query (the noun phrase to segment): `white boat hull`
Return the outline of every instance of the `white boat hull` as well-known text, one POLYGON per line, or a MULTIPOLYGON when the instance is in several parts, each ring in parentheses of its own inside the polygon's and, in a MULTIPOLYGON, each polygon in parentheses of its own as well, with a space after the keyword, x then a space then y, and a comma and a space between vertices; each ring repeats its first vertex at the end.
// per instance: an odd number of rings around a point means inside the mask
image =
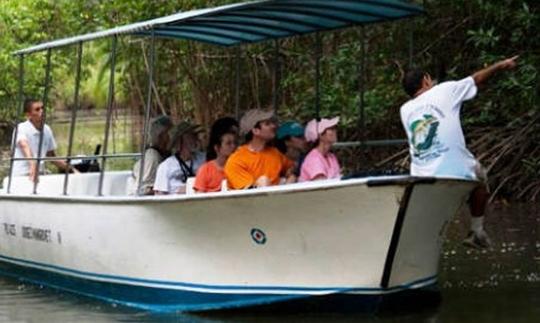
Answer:
POLYGON ((402 176, 302 184, 241 192, 230 192, 202 195, 167 197, 83 197, 0 195, 0 270, 6 274, 87 295, 155 311, 187 311, 217 309, 264 304, 314 296, 343 295, 353 296, 380 295, 428 286, 436 282, 442 234, 445 223, 456 213, 475 183, 468 181, 448 179, 418 179, 402 176))

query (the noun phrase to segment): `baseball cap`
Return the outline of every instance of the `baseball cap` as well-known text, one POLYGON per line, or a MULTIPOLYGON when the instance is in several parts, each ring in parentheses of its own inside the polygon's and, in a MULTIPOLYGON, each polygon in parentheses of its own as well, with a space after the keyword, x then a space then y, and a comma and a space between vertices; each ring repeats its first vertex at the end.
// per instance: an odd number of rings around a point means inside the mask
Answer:
POLYGON ((244 135, 250 132, 255 126, 258 122, 270 119, 274 117, 274 111, 267 111, 259 109, 252 109, 247 111, 246 111, 240 121, 240 134, 244 135))
POLYGON ((302 127, 299 123, 292 121, 287 121, 280 125, 280 126, 277 131, 276 135, 277 139, 282 139, 288 136, 295 137, 303 137, 304 135, 304 127, 302 127))
POLYGON ((321 134, 327 129, 337 125, 339 121, 339 117, 335 117, 330 119, 323 118, 318 121, 314 119, 308 122, 305 131, 305 137, 308 142, 316 142, 321 134))

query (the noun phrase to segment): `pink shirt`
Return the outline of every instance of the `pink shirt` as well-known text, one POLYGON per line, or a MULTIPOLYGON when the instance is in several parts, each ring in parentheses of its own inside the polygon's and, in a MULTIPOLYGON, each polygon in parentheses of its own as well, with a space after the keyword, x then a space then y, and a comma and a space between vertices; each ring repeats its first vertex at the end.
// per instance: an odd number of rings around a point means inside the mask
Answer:
POLYGON ((320 175, 324 175, 328 179, 339 178, 341 174, 339 162, 334 154, 330 152, 325 156, 322 155, 320 151, 316 148, 313 148, 308 154, 304 160, 302 164, 299 181, 309 181, 320 175))

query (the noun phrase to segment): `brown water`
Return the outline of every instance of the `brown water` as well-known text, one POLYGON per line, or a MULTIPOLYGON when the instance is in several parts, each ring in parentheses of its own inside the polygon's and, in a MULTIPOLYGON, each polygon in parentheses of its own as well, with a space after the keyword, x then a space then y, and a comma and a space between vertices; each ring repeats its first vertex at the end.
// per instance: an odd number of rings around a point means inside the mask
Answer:
POLYGON ((22 284, 15 280, 0 277, 0 322, 7 322, 185 322, 312 322, 528 322, 540 323, 540 204, 513 205, 495 204, 490 207, 486 228, 494 242, 494 249, 480 251, 468 249, 460 245, 468 227, 468 218, 461 213, 446 231, 448 236, 441 261, 440 285, 443 299, 438 307, 421 310, 403 310, 369 315, 350 313, 277 313, 191 314, 157 315, 135 310, 28 284, 22 284))

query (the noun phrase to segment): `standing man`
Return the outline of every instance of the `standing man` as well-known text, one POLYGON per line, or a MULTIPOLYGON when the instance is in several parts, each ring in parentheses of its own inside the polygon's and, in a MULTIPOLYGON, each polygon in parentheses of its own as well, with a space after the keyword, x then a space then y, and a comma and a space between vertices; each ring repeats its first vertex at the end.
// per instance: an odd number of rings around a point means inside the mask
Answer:
POLYGON ((483 227, 484 214, 489 195, 485 171, 479 162, 466 147, 464 135, 461 127, 460 114, 462 103, 475 97, 477 93, 477 86, 481 85, 497 72, 512 69, 516 66, 516 56, 498 62, 473 74, 463 80, 446 82, 436 85, 428 73, 420 70, 412 70, 406 73, 403 80, 403 87, 411 99, 400 108, 401 120, 407 134, 409 143, 411 160, 411 176, 446 176, 473 179, 480 181, 479 185, 473 190, 469 199, 469 205, 472 217, 471 224, 471 230, 464 242, 467 245, 481 248, 490 247, 490 240, 483 227))
POLYGON ((229 158, 226 163, 224 170, 228 183, 230 189, 242 189, 262 187, 279 184, 281 176, 285 177, 288 184, 296 181, 296 177, 294 174, 294 163, 286 157, 276 148, 270 145, 276 136, 277 124, 272 111, 265 111, 258 109, 247 110, 240 122, 240 130, 241 134, 246 136, 246 144, 238 148, 229 158))
MULTIPOLYGON (((18 125, 14 158, 37 158, 39 149, 40 134, 43 130, 43 137, 41 153, 41 158, 46 157, 55 157, 55 150, 57 146, 52 131, 48 125, 44 124, 43 119, 43 112, 44 106, 42 102, 34 99, 27 99, 24 103, 24 110, 27 120, 18 125)), ((24 160, 13 162, 13 176, 28 176, 32 182, 36 182, 38 172, 36 160, 24 160)), ((75 170, 62 160, 52 161, 59 169, 64 171, 75 170)), ((39 173, 44 173, 44 161, 39 166, 39 173)))

